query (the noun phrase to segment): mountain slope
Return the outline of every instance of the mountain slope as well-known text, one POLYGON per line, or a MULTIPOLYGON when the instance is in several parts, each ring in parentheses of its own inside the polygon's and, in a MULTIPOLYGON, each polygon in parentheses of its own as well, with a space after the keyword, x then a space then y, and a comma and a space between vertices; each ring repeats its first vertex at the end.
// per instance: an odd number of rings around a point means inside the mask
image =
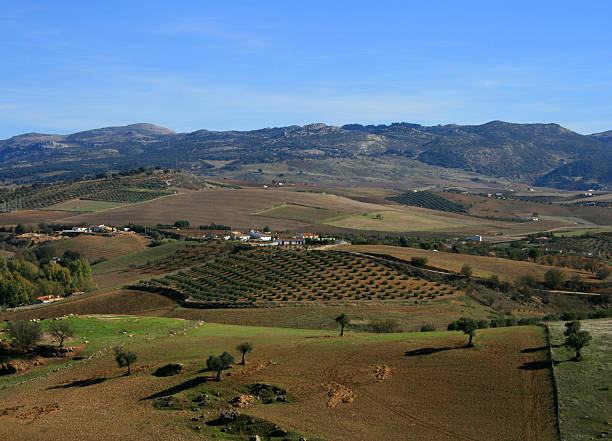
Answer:
MULTIPOLYGON (((314 124, 244 131, 216 131, 200 130, 189 133, 176 133, 168 129, 150 124, 137 124, 91 130, 68 135, 25 134, 0 142, 0 178, 9 181, 29 180, 42 174, 76 175, 106 170, 145 166, 179 167, 194 171, 211 169, 210 161, 224 161, 217 174, 239 170, 244 166, 289 161, 306 161, 303 173, 308 174, 308 161, 327 160, 358 160, 373 170, 378 159, 392 161, 398 157, 446 168, 460 169, 485 175, 520 180, 528 183, 545 182, 567 188, 563 175, 570 179, 578 170, 567 165, 581 161, 599 162, 597 176, 587 176, 592 183, 605 187, 612 184, 606 169, 611 167, 610 157, 612 132, 583 136, 555 124, 515 124, 499 121, 493 121, 482 125, 466 125, 422 126, 417 124, 399 123, 388 125, 367 125, 351 124, 340 127, 321 124, 314 124), (556 177, 544 178, 550 172, 556 177)), ((586 165, 580 168, 581 173, 588 169, 586 165)))

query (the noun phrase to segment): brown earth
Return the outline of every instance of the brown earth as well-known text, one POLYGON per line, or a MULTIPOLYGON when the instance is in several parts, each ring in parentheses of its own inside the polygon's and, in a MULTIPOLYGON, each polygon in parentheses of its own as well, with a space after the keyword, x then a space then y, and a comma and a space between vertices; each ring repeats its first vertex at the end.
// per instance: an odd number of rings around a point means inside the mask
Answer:
POLYGON ((286 429, 298 430, 308 436, 337 441, 371 440, 402 441, 475 441, 556 440, 554 404, 550 366, 547 355, 544 331, 536 327, 503 328, 477 331, 475 348, 464 348, 465 335, 457 333, 428 336, 413 334, 396 338, 367 336, 350 338, 308 339, 303 333, 241 328, 206 331, 206 325, 185 336, 166 337, 138 348, 139 358, 136 368, 172 361, 185 363, 185 372, 174 377, 156 378, 146 369, 127 377, 116 367, 111 353, 0 392, 0 440, 123 440, 127 439, 176 440, 207 439, 204 431, 193 430, 192 416, 203 415, 202 422, 218 417, 218 411, 156 410, 150 397, 178 387, 195 393, 203 387, 234 392, 248 383, 283 384, 292 404, 256 405, 240 411, 267 419, 286 429), (222 383, 207 384, 207 376, 201 374, 202 359, 207 354, 234 347, 249 334, 256 349, 251 357, 253 364, 269 357, 278 363, 244 377, 237 375, 228 376, 222 383), (372 367, 381 363, 392 367, 394 374, 382 382, 371 376, 372 367), (329 391, 326 384, 352 398, 329 408, 329 391), (78 382, 83 378, 97 381, 78 382))
POLYGON ((70 314, 137 314, 147 316, 162 316, 176 307, 176 302, 166 297, 157 294, 138 291, 120 290, 113 291, 76 297, 49 304, 11 310, 5 313, 0 313, 0 320, 29 320, 35 318, 41 319, 64 316, 70 314))

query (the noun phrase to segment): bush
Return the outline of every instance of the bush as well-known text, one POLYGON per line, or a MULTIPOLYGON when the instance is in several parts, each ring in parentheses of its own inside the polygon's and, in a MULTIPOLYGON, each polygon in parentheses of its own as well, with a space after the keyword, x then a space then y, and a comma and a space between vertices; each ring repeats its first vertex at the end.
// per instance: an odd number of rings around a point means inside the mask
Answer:
POLYGON ((420 331, 423 332, 430 332, 435 331, 435 327, 433 325, 429 324, 422 325, 420 331))
POLYGON ((550 289, 557 289, 562 286, 565 278, 565 273, 561 270, 556 268, 552 268, 545 273, 544 278, 546 287, 550 289))
POLYGON ((412 257, 411 260, 412 265, 420 267, 423 267, 427 265, 428 259, 423 257, 412 257))
POLYGON ((484 329, 489 328, 489 323, 486 319, 482 319, 477 321, 477 325, 479 329, 484 329))
POLYGON ((30 322, 22 320, 9 322, 8 329, 8 334, 19 349, 25 351, 39 342, 42 336, 42 330, 40 324, 35 322, 30 322))

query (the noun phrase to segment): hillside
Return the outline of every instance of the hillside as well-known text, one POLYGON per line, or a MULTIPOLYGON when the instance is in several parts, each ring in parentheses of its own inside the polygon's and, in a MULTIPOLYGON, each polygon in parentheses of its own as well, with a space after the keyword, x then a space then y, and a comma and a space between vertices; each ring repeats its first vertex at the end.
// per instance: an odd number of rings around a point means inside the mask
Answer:
MULTIPOLYGON (((491 177, 517 179, 529 183, 553 171, 572 180, 572 171, 564 169, 565 165, 578 161, 600 161, 600 167, 611 169, 610 144, 605 134, 583 136, 555 124, 518 124, 493 121, 482 125, 461 126, 457 125, 431 126, 403 123, 376 126, 351 124, 340 127, 321 124, 225 132, 202 130, 189 133, 178 133, 150 124, 140 124, 91 130, 69 135, 24 134, 0 142, 0 177, 6 182, 74 176, 108 170, 146 166, 179 167, 202 174, 253 180, 279 178, 301 181, 336 181, 399 180, 403 174, 413 174, 418 163, 438 174, 456 170, 491 177), (379 172, 381 166, 394 169, 394 175, 379 172), (329 170, 329 164, 336 162, 341 170, 329 170), (270 164, 277 165, 273 170, 266 170, 270 164)), ((610 186, 612 179, 608 173, 599 173, 588 182, 578 182, 573 187, 610 186)), ((569 186, 558 179, 545 179, 546 185, 569 186)))

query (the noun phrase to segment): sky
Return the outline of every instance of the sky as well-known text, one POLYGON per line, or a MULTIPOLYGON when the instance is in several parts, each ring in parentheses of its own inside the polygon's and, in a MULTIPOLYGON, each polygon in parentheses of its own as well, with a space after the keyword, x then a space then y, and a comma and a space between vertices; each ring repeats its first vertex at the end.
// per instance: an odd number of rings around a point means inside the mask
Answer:
POLYGON ((68 133, 100 127, 150 122, 181 132, 199 130, 243 130, 320 122, 337 125, 351 123, 378 124, 404 121, 423 124, 480 124, 493 120, 516 122, 554 122, 583 134, 612 130, 612 3, 608 1, 387 1, 186 1, 0 1, 0 140, 25 132, 68 133))

